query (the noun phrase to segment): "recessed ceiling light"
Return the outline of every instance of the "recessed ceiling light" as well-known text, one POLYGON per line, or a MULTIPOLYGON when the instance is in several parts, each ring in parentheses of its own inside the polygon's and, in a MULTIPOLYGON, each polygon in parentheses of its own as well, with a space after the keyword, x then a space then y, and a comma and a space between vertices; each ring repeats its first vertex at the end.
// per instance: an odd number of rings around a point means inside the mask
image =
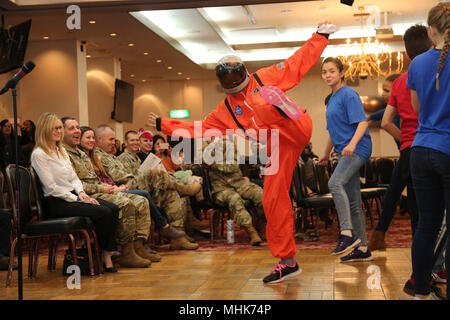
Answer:
POLYGON ((110 36, 114 37, 118 35, 116 33, 112 33, 111 32, 110 36))
POLYGON ((92 20, 88 22, 91 24, 95 24, 97 22, 93 20, 92 20))
POLYGON ((144 80, 143 78, 142 82, 146 82, 145 78, 144 80))
POLYGON ((286 10, 282 10, 279 12, 284 13, 290 13, 293 11, 288 9, 286 10))
POLYGON ((133 47, 135 45, 133 43, 129 43, 128 45, 129 47, 133 47))
POLYGON ((170 70, 174 68, 171 66, 166 67, 170 70))
POLYGON ((156 60, 157 63, 161 63, 162 61, 163 60, 160 59, 156 60))
POLYGON ((186 80, 190 80, 192 78, 188 77, 187 76, 186 80))
POLYGON ((131 74, 130 77, 132 77, 132 78, 136 76, 133 74, 131 74))
POLYGON ((86 58, 91 58, 91 55, 86 55, 86 58))
POLYGON ((149 55, 149 53, 148 52, 144 52, 144 55, 149 55))
POLYGON ((42 38, 46 40, 50 38, 48 36, 44 36, 44 37, 42 38))
POLYGON ((176 74, 181 75, 182 75, 182 72, 179 72, 176 74))

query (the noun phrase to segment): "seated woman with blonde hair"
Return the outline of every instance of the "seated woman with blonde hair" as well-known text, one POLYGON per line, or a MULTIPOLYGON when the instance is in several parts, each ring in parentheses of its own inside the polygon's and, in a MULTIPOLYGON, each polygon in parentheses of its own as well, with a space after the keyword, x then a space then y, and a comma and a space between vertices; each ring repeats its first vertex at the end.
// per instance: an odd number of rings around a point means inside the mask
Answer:
POLYGON ((83 189, 82 185, 73 168, 66 150, 62 147, 63 127, 62 123, 56 114, 48 112, 41 115, 36 126, 36 145, 31 155, 31 164, 41 181, 49 216, 56 218, 78 216, 89 217, 93 222, 98 239, 100 248, 103 252, 102 256, 106 272, 117 272, 111 260, 111 256, 116 250, 115 233, 120 209, 114 204, 101 199, 97 200, 88 196, 83 189))

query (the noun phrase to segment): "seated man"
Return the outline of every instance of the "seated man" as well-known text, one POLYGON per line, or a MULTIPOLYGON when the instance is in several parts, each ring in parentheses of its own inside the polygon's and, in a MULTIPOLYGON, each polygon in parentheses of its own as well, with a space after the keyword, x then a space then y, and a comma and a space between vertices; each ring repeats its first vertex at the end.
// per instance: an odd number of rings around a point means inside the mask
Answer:
POLYGON ((79 149, 81 133, 78 122, 74 119, 67 117, 62 119, 64 128, 63 145, 67 152, 73 167, 83 186, 85 192, 94 198, 112 202, 120 208, 117 232, 117 240, 121 247, 120 267, 141 268, 149 267, 152 261, 160 261, 162 257, 147 252, 143 247, 143 243, 149 236, 151 222, 149 204, 147 200, 142 196, 124 193, 117 189, 109 188, 102 183, 95 173, 94 168, 88 155, 79 149))
MULTIPOLYGON (((155 169, 149 169, 144 172, 134 175, 130 173, 129 169, 125 167, 119 159, 112 154, 115 138, 115 132, 110 126, 102 125, 96 129, 96 143, 95 154, 100 161, 107 173, 117 185, 127 185, 129 189, 141 189, 150 192, 151 196, 157 207, 162 209, 167 215, 171 226, 184 231, 185 212, 180 195, 184 195, 193 196, 201 190, 201 185, 185 185, 178 182, 175 178, 171 177, 165 172, 155 169)), ((185 236, 170 240, 170 247, 174 250, 178 249, 193 250, 198 249, 198 244, 194 242, 190 242, 185 236)))
MULTIPOLYGON (((8 211, 0 210, 0 270, 8 270, 9 264, 11 244, 10 245, 11 222, 11 215, 8 211)), ((16 265, 14 262, 14 269, 18 267, 16 265)))
MULTIPOLYGON (((256 184, 250 182, 248 177, 243 177, 237 161, 237 149, 234 144, 227 144, 222 141, 222 136, 216 139, 215 144, 222 144, 223 148, 223 163, 220 164, 215 162, 210 165, 209 175, 212 188, 211 192, 213 200, 218 204, 222 206, 228 206, 235 220, 237 225, 241 226, 247 233, 250 238, 250 243, 255 246, 260 244, 262 241, 260 236, 253 226, 252 218, 245 206, 245 200, 251 200, 254 206, 257 207, 257 221, 254 222, 261 236, 265 238, 266 221, 262 203, 262 197, 263 189, 256 184), (230 157, 234 159, 234 163, 226 163, 227 152, 235 153, 230 157)), ((211 154, 214 155, 214 150, 211 154)))

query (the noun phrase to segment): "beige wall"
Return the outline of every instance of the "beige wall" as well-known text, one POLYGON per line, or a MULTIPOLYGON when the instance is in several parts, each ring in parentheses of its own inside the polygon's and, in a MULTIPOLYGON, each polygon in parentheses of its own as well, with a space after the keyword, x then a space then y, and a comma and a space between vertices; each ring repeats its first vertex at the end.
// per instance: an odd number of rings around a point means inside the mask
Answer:
POLYGON ((24 120, 30 119, 36 122, 41 113, 48 111, 53 112, 61 116, 69 116, 78 117, 78 107, 79 103, 77 61, 77 41, 49 41, 30 41, 28 45, 25 61, 32 60, 36 63, 35 69, 20 82, 18 86, 18 93, 19 105, 18 110, 19 114, 24 120))

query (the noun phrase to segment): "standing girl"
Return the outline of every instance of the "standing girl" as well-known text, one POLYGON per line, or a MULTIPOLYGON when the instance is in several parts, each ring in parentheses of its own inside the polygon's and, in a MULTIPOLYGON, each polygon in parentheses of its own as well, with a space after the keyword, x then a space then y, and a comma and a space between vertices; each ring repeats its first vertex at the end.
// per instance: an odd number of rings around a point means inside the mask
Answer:
POLYGON ((329 57, 322 63, 322 78, 332 90, 331 95, 326 98, 327 109, 326 113, 327 127, 329 134, 329 141, 323 157, 319 160, 319 164, 326 165, 329 159, 330 152, 334 149, 339 155, 338 164, 328 183, 329 189, 332 194, 338 215, 341 230, 337 245, 332 254, 341 254, 355 248, 352 252, 341 258, 342 262, 373 260, 367 245, 364 214, 362 208, 360 186, 360 168, 371 157, 372 145, 368 129, 368 122, 359 95, 352 89, 344 85, 344 70, 342 62, 336 58, 329 57))
MULTIPOLYGON (((411 256, 412 260, 415 299, 435 299, 435 295, 430 295, 430 283, 433 264, 433 256, 436 240, 446 211, 447 238, 445 264, 447 270, 450 265, 450 242, 448 238, 450 223, 449 213, 450 209, 450 78, 448 52, 450 46, 449 15, 450 10, 442 3, 430 9, 428 17, 428 34, 435 47, 428 51, 418 56, 412 61, 408 73, 407 84, 411 91, 411 103, 415 111, 419 113, 419 123, 414 141, 412 145, 410 160, 413 185, 416 194, 419 213, 419 220, 416 232, 413 239, 411 256)), ((447 277, 447 300, 450 292, 447 277)))

